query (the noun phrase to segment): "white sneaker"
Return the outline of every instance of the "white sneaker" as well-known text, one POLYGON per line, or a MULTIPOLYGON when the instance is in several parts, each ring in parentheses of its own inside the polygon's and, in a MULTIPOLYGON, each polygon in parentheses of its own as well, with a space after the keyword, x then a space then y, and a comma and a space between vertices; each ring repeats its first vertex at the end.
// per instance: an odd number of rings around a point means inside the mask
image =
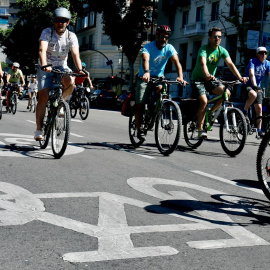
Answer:
POLYGON ((34 139, 37 141, 42 141, 43 140, 42 131, 40 130, 36 130, 35 132, 34 139))
POLYGON ((62 107, 59 112, 58 117, 63 118, 65 116, 63 107, 62 107))

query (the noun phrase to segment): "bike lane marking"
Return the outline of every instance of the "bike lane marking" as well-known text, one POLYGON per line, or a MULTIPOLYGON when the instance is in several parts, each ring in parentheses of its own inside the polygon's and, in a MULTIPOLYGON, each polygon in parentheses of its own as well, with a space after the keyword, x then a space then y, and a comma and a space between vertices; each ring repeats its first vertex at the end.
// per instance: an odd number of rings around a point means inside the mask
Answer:
POLYGON ((261 194, 264 194, 262 190, 250 187, 251 186, 246 185, 236 182, 220 177, 213 175, 200 171, 195 170, 191 170, 190 172, 204 176, 208 178, 211 178, 227 184, 233 185, 251 191, 261 194))
MULTIPOLYGON (((21 134, 0 133, 0 137, 5 137, 2 139, 0 138, 0 156, 11 157, 26 157, 33 156, 38 157, 53 156, 52 151, 50 145, 45 149, 40 149, 39 143, 34 140, 34 136, 21 134)), ((66 150, 64 155, 69 155, 78 154, 84 151, 84 148, 76 145, 71 142, 69 142, 66 150)))
MULTIPOLYGON (((173 180, 154 178, 136 177, 127 180, 128 185, 137 191, 141 192, 150 196, 164 200, 179 200, 186 203, 193 211, 183 212, 174 209, 174 214, 171 208, 166 207, 115 194, 104 192, 45 193, 39 194, 34 194, 20 187, 8 183, 0 182, 0 226, 21 225, 32 221, 37 220, 84 234, 98 239, 98 247, 96 251, 69 252, 62 256, 65 261, 74 262, 91 262, 137 258, 175 255, 180 252, 175 248, 170 246, 160 246, 134 247, 131 237, 132 234, 163 232, 204 231, 216 229, 221 230, 232 237, 229 239, 224 239, 193 241, 185 242, 190 248, 201 249, 210 249, 252 246, 269 245, 270 243, 249 231, 235 222, 226 214, 231 212, 225 207, 218 209, 210 204, 206 204, 189 195, 186 191, 169 191, 166 193, 161 192, 153 187, 157 185, 163 185, 176 187, 195 190, 210 195, 221 195, 220 191, 184 182, 173 180), (70 198, 85 198, 87 197, 94 197, 99 199, 99 216, 97 225, 89 224, 47 212, 41 199, 70 198), (125 209, 126 204, 138 207, 144 210, 172 216, 180 220, 179 223, 161 225, 129 226, 127 220, 125 209), (182 223, 183 218, 189 223, 182 223)), ((245 209, 243 205, 241 208, 233 208, 234 214, 244 214, 252 212, 251 208, 245 209)), ((222 195, 229 195, 223 192, 222 195)))

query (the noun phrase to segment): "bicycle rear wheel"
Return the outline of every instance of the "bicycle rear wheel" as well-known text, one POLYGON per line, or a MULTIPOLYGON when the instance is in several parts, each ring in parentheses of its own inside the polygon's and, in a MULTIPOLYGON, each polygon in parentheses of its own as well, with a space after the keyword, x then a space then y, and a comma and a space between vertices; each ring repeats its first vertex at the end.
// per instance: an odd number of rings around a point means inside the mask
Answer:
POLYGON ((203 139, 200 139, 198 136, 198 125, 197 114, 196 116, 193 120, 187 121, 184 125, 184 138, 187 145, 193 149, 195 149, 201 145, 203 141, 203 139))
POLYGON ((32 102, 32 109, 33 113, 35 113, 37 104, 37 100, 35 95, 34 94, 33 92, 34 97, 33 95, 32 102))
MULTIPOLYGON (((2 102, 2 98, 0 94, 0 121, 2 118, 2 109, 3 105, 2 102)), ((1 91, 1 90, 0 89, 0 91, 1 91)))
POLYGON ((43 140, 39 142, 41 149, 45 149, 48 145, 49 141, 51 128, 50 121, 50 117, 48 111, 48 107, 46 107, 45 114, 42 125, 42 132, 43 140))
POLYGON ((136 128, 135 117, 134 115, 132 116, 130 116, 129 121, 129 134, 130 140, 132 144, 135 148, 137 148, 143 144, 143 141, 141 140, 137 137, 138 131, 137 126, 136 128))
POLYGON ((79 113, 82 120, 86 120, 88 116, 89 112, 89 100, 86 98, 82 98, 80 104, 80 109, 79 113))
POLYGON ((58 104, 57 110, 52 126, 52 150, 55 158, 57 158, 57 159, 61 158, 65 151, 68 143, 70 132, 70 112, 68 104, 64 101, 63 101, 58 104))
POLYGON ((158 148, 160 152, 164 155, 169 155, 177 148, 180 137, 182 124, 182 118, 179 106, 175 102, 171 101, 166 101, 162 103, 160 111, 157 116, 156 120, 155 129, 155 140, 158 148))
POLYGON ((70 112, 71 118, 75 118, 75 117, 77 113, 77 108, 75 99, 73 99, 73 96, 72 96, 69 102, 70 112))
POLYGON ((259 180, 261 188, 263 191, 266 197, 270 200, 270 133, 268 132, 263 138, 261 142, 258 150, 256 163, 258 180, 259 180))
POLYGON ((245 118, 243 114, 239 109, 235 108, 228 108, 227 113, 227 125, 225 122, 223 117, 220 124, 220 139, 221 145, 223 149, 228 155, 232 157, 238 155, 243 149, 246 141, 247 135, 247 126, 245 118))

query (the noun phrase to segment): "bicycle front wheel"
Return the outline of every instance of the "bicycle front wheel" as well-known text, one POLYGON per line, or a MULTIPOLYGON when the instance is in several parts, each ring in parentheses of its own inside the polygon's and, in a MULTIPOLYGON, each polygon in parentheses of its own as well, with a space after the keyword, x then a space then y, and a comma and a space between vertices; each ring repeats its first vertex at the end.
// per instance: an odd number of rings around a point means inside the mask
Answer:
POLYGON ((156 120, 155 129, 155 140, 158 148, 160 152, 164 155, 168 155, 172 153, 177 147, 179 142, 181 132, 182 122, 182 118, 179 106, 175 102, 171 101, 165 101, 162 105, 160 111, 157 116, 156 120))
POLYGON ((68 104, 64 101, 60 102, 57 108, 56 114, 52 125, 52 150, 55 158, 59 159, 60 158, 61 158, 65 151, 68 143, 70 132, 70 112, 68 104))
POLYGON ((220 139, 221 145, 223 149, 228 155, 232 157, 238 155, 243 149, 246 141, 247 135, 247 126, 245 118, 243 114, 239 109, 235 108, 228 108, 227 113, 227 119, 226 123, 223 116, 220 126, 220 139))
POLYGON ((138 131, 137 126, 136 128, 135 117, 134 115, 132 116, 130 116, 129 121, 129 134, 130 140, 132 144, 135 148, 137 148, 143 144, 143 141, 141 140, 137 137, 138 131))
POLYGON ((79 113, 82 120, 86 120, 88 116, 89 112, 89 100, 86 98, 82 98, 81 100, 80 109, 79 113))
POLYGON ((71 118, 75 118, 75 117, 77 113, 77 107, 75 99, 74 100, 72 96, 69 102, 70 112, 71 118))
POLYGON ((198 136, 198 124, 197 115, 193 120, 187 121, 184 125, 184 138, 187 145, 193 149, 195 149, 201 145, 203 141, 203 139, 200 139, 198 136))
POLYGON ((266 197, 270 200, 270 133, 268 132, 263 138, 261 142, 258 150, 256 163, 258 180, 259 180, 261 188, 263 191, 266 197))
MULTIPOLYGON (((0 121, 2 118, 2 108, 3 106, 2 101, 3 103, 1 96, 0 97, 0 121)), ((0 91, 1 91, 1 90, 0 89, 0 91)))
POLYGON ((32 109, 33 113, 35 113, 37 104, 37 100, 35 95, 34 94, 33 92, 34 97, 33 95, 32 102, 32 109))
POLYGON ((48 111, 48 107, 46 107, 45 114, 45 115, 43 119, 42 128, 42 132, 43 140, 39 142, 41 149, 45 149, 48 145, 49 141, 51 128, 50 121, 50 117, 48 111))
POLYGON ((17 95, 13 95, 11 99, 12 106, 11 109, 12 113, 15 114, 17 110, 17 107, 18 99, 17 95))

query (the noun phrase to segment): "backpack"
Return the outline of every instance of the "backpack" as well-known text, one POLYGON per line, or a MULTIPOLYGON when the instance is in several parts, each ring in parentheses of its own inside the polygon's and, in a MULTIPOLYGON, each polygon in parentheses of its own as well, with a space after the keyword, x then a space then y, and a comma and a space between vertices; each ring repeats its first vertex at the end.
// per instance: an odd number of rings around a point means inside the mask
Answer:
POLYGON ((125 101, 124 101, 121 112, 122 115, 128 117, 133 116, 135 112, 135 97, 133 93, 130 93, 125 101))

